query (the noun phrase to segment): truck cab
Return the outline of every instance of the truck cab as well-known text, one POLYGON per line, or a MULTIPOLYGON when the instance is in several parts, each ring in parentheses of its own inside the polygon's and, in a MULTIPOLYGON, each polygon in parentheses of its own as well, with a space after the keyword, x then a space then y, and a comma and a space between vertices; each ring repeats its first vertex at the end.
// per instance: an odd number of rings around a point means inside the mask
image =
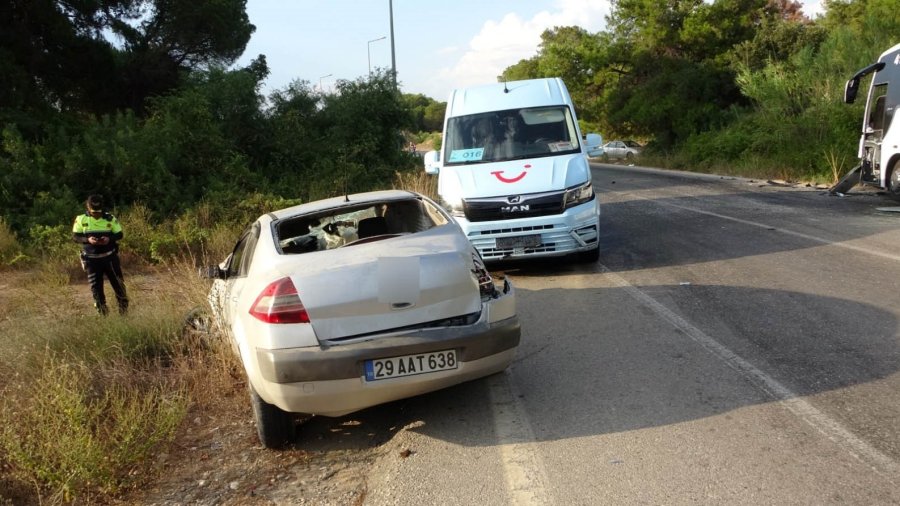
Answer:
POLYGON ((442 203, 456 219, 486 262, 576 254, 588 260, 597 260, 599 253, 599 204, 593 188, 588 153, 597 153, 603 139, 596 133, 582 137, 571 98, 562 80, 557 77, 492 84, 454 90, 448 99, 441 152, 433 151, 425 154, 425 172, 438 176, 438 193, 442 203))

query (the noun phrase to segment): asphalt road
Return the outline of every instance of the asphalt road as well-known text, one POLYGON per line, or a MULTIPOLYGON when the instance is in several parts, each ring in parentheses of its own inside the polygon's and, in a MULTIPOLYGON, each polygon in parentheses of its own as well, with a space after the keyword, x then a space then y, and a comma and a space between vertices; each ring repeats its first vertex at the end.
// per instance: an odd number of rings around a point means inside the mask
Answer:
POLYGON ((556 261, 500 266, 516 285, 523 337, 516 361, 507 373, 376 409, 375 419, 390 412, 398 425, 384 428, 390 438, 371 467, 364 504, 900 504, 900 289, 900 214, 877 210, 898 204, 872 192, 836 197, 815 189, 782 187, 744 180, 689 176, 611 165, 595 165, 595 187, 601 199, 601 258, 595 265, 556 261))

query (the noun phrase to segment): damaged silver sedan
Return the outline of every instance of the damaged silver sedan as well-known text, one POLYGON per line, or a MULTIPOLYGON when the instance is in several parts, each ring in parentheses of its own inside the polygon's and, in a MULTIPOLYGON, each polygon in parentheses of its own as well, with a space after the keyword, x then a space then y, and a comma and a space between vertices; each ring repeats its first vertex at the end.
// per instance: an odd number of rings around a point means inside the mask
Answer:
POLYGON ((229 336, 246 370, 260 441, 268 448, 282 447, 295 442, 296 414, 339 416, 375 405, 421 394, 499 372, 510 365, 521 337, 513 289, 508 280, 494 280, 474 248, 451 217, 435 203, 422 195, 404 191, 382 191, 338 197, 280 210, 261 216, 244 231, 231 254, 218 266, 205 269, 205 274, 215 280, 209 297, 216 320, 229 336))

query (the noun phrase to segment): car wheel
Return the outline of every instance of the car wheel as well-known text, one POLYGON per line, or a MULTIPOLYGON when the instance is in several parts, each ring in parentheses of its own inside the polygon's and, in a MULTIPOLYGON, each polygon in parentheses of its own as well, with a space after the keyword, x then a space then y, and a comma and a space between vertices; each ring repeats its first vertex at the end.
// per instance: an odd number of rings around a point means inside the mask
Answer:
POLYGON ((602 156, 603 163, 604 162, 609 164, 610 158, 609 154, 605 153, 602 156))
POLYGON ((629 151, 630 152, 626 152, 625 158, 627 162, 632 162, 634 158, 634 154, 633 153, 629 151))
POLYGON ((251 402, 259 439, 264 447, 272 449, 280 449, 294 442, 296 435, 295 422, 293 414, 286 412, 275 406, 264 401, 251 385, 250 390, 251 402))

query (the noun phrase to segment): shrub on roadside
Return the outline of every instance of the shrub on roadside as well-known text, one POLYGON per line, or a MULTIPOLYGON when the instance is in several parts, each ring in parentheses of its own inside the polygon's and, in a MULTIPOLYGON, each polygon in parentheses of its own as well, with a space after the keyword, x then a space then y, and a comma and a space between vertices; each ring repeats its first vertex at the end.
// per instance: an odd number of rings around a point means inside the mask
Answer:
POLYGON ((0 217, 0 268, 10 267, 14 267, 18 264, 22 264, 28 257, 23 253, 17 237, 3 217, 0 217))
POLYGON ((414 191, 427 196, 435 200, 438 200, 437 189, 437 182, 438 178, 432 175, 427 174, 423 171, 418 171, 414 172, 397 172, 394 177, 393 188, 414 191))
POLYGON ((234 361, 230 348, 214 331, 188 335, 184 331, 185 308, 205 306, 208 281, 199 279, 192 261, 170 262, 164 267, 148 267, 138 301, 125 319, 114 315, 105 318, 83 313, 89 303, 73 303, 73 294, 85 288, 47 282, 39 275, 28 275, 8 293, 0 323, 0 379, 0 482, 14 497, 0 491, 0 501, 37 502, 36 493, 44 504, 100 502, 154 477, 157 454, 165 451, 190 408, 210 402, 233 381, 234 361))
POLYGON ((186 411, 187 399, 185 392, 160 383, 150 367, 138 378, 132 370, 126 383, 104 381, 103 374, 110 371, 109 367, 100 368, 85 362, 71 362, 49 354, 40 362, 38 374, 29 381, 18 383, 6 389, 0 413, 2 420, 2 448, 18 473, 30 481, 42 484, 53 497, 68 502, 77 497, 88 498, 93 495, 114 493, 144 475, 129 473, 163 444, 171 440, 186 411))

